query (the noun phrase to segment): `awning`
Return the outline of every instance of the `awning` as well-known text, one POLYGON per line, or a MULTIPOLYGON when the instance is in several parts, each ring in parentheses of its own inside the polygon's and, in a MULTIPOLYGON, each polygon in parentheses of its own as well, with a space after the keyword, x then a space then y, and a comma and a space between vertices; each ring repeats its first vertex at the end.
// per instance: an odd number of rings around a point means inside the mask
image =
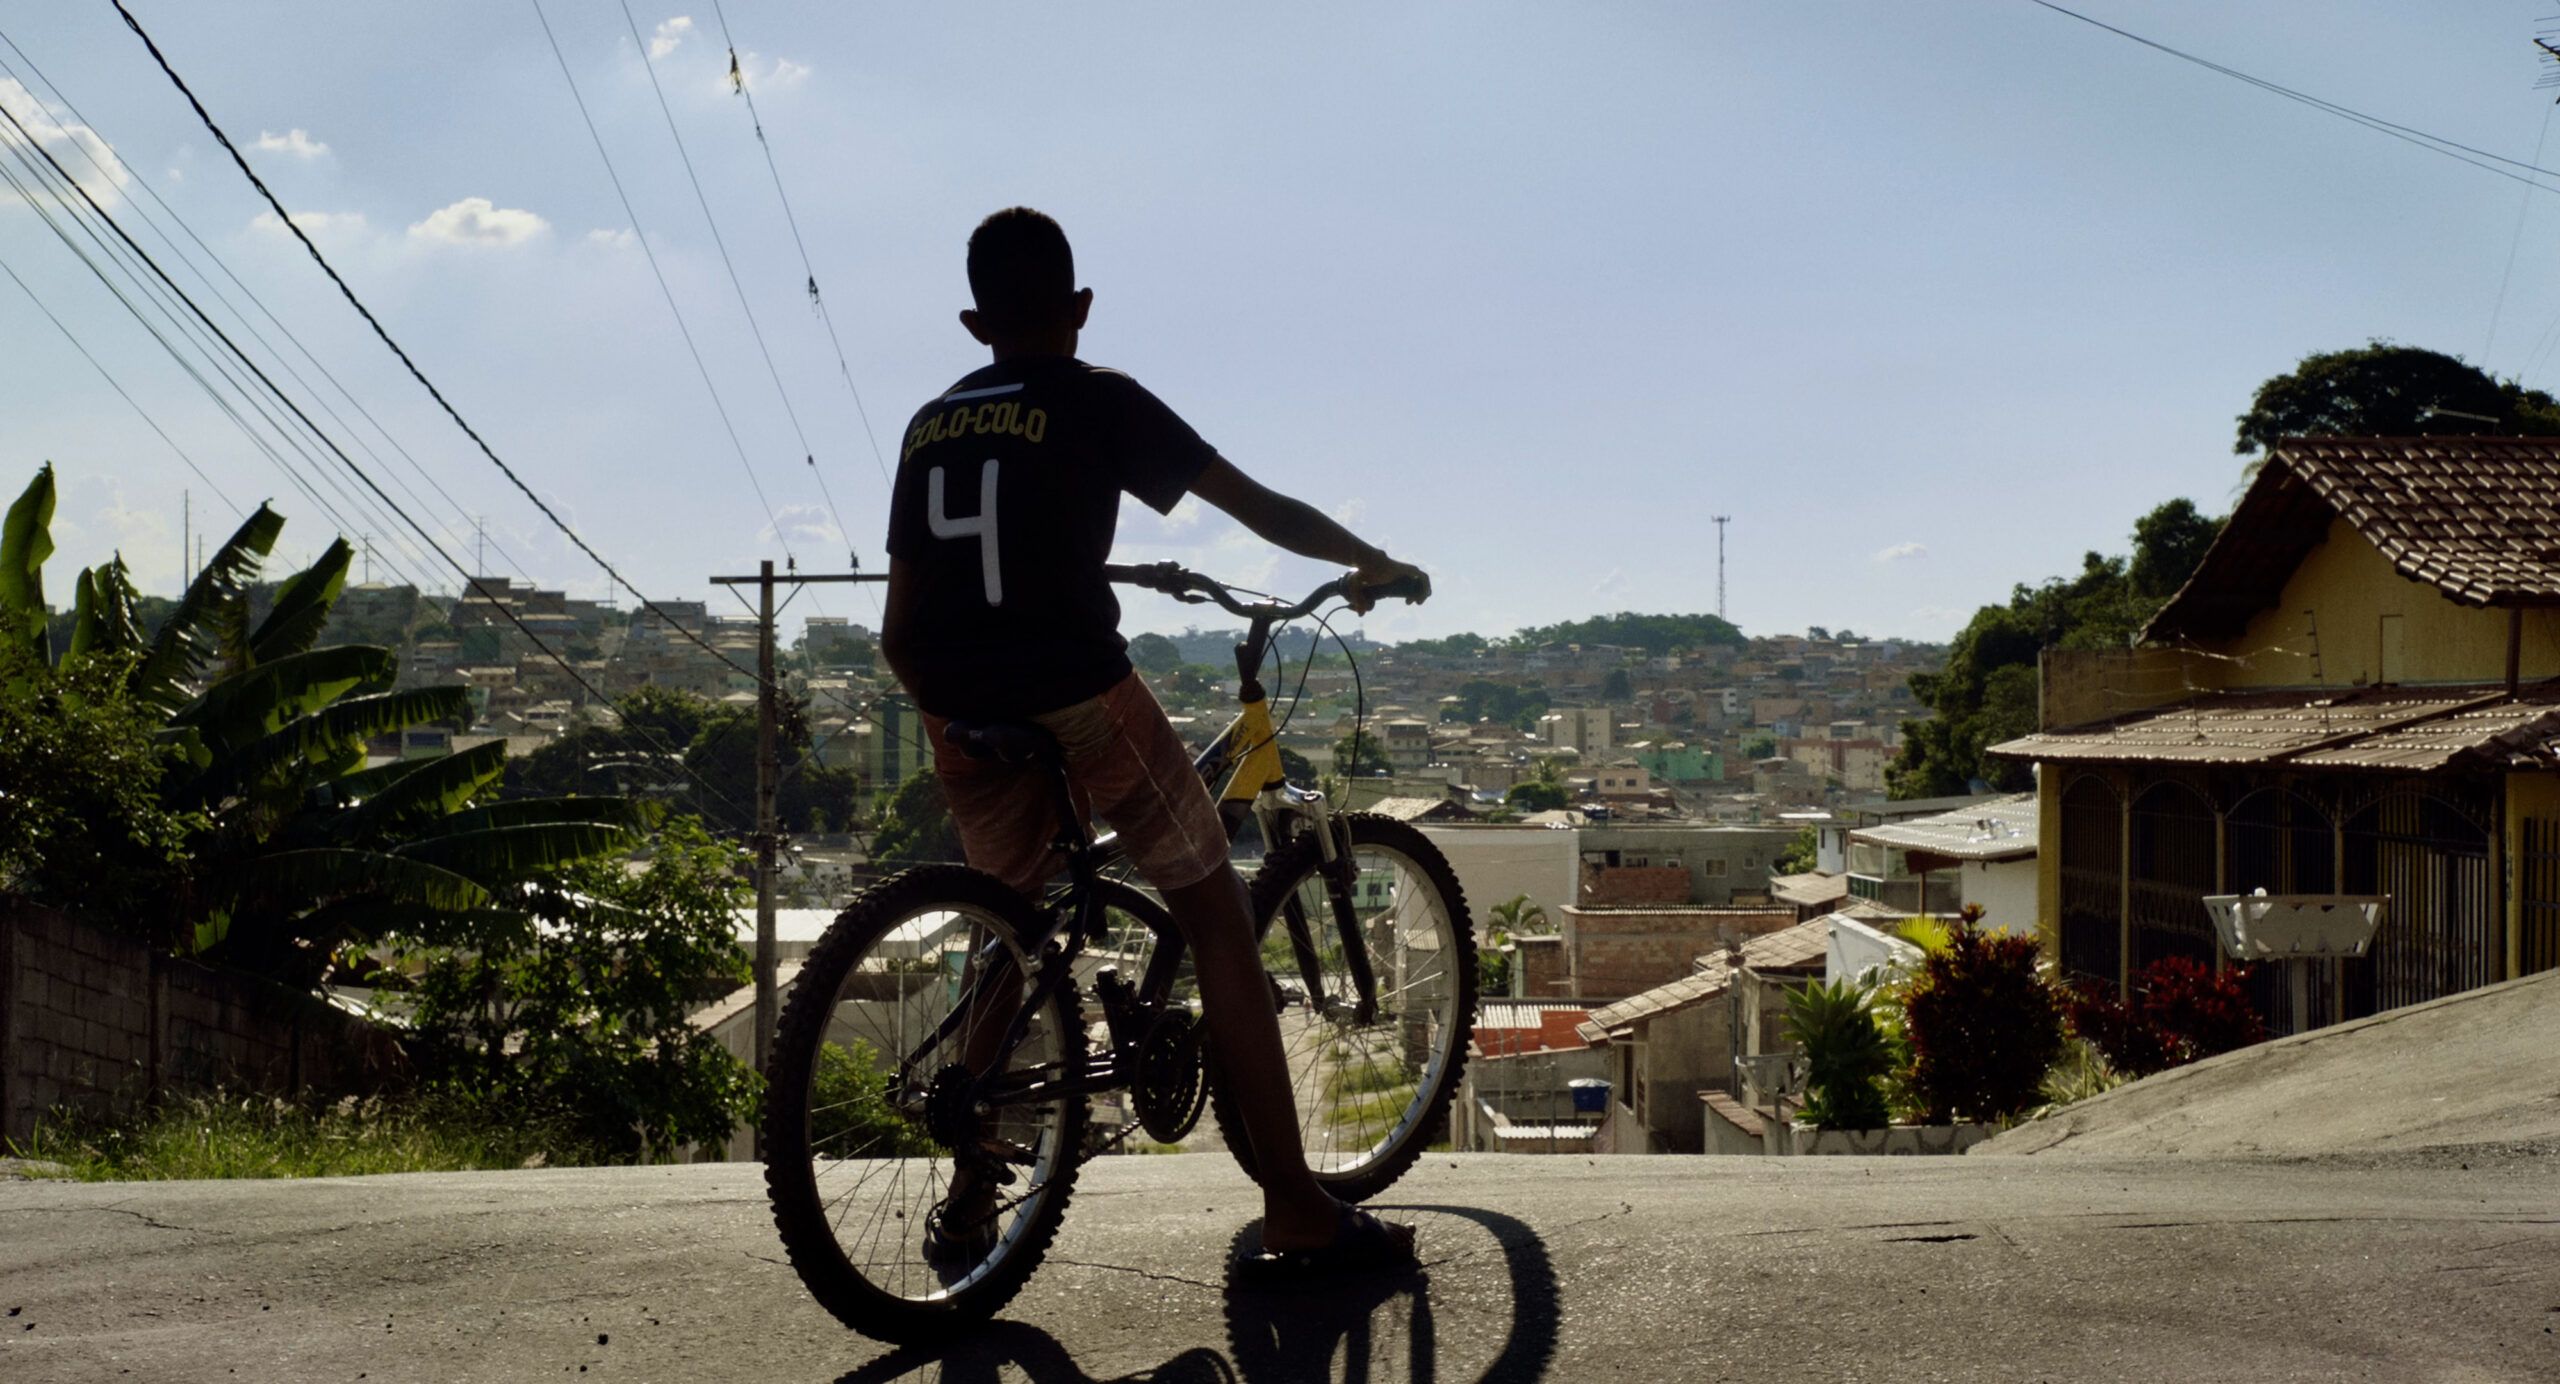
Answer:
POLYGON ((2497 685, 2212 694, 2167 707, 2030 735, 1987 748, 1986 755, 2027 761, 2278 766, 2290 768, 2426 772, 2464 764, 2477 768, 2560 767, 2560 688, 2545 683, 2511 696, 2497 685))

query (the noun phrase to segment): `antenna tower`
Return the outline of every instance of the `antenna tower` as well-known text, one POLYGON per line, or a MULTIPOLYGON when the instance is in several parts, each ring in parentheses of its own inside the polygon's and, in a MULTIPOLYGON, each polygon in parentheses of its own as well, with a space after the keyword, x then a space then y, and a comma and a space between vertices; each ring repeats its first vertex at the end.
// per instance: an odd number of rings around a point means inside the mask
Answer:
POLYGON ((1711 517, 1718 530, 1718 571, 1716 613, 1719 620, 1726 620, 1725 540, 1726 528, 1730 521, 1730 516, 1719 515, 1711 517))

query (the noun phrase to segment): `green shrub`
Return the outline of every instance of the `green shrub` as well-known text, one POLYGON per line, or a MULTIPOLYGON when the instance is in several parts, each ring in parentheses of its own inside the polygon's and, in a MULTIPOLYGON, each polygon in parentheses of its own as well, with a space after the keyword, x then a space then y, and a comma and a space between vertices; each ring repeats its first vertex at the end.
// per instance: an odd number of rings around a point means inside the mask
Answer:
POLYGON ((1821 1129, 1869 1129, 1889 1124, 1887 1105, 1878 1081, 1893 1065, 1894 1053, 1872 1010, 1868 988, 1846 978, 1836 982, 1809 984, 1788 994, 1785 1036, 1803 1049, 1810 1070, 1804 1117, 1821 1129))
POLYGON ((1925 956, 1904 1007, 1912 1060, 1907 1083, 1929 1120, 2007 1120, 2041 1103, 2045 1077, 2061 1052, 2064 1038, 2059 1000, 2038 971, 2036 940, 1982 930, 1980 906, 1968 904, 1960 921, 1949 930, 1945 949, 1925 956))

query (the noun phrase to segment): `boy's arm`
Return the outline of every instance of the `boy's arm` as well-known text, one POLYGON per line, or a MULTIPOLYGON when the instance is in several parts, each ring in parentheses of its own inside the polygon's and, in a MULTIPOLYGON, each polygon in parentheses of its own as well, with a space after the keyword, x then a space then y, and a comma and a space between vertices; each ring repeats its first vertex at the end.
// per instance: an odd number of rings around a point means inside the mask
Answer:
MULTIPOLYGON (((1190 492, 1237 520, 1257 536, 1299 555, 1353 567, 1360 586, 1373 587, 1421 574, 1420 570, 1363 541, 1335 521, 1301 501, 1272 490, 1251 479, 1223 458, 1214 458, 1191 483, 1190 492)), ((1366 610, 1368 601, 1354 598, 1354 608, 1366 610)))

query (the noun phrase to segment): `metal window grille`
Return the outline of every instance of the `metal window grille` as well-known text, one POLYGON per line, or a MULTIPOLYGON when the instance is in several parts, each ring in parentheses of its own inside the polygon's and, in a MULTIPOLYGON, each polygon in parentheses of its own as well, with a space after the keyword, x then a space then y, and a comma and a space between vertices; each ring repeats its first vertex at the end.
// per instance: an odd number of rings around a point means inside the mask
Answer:
POLYGON ((2202 899, 2217 889, 2216 822, 2211 804, 2196 790, 2179 782, 2154 783, 2139 796, 2133 808, 2131 842, 2132 969, 2137 973, 2153 962, 2169 955, 2184 955, 2211 964, 2217 944, 2202 899))
POLYGON ((2096 978, 2112 984, 2118 976, 2122 862, 2122 809, 2115 791, 2102 780, 2092 776, 2079 779, 2067 788, 2062 801, 2060 963, 2065 972, 2096 978))
POLYGON ((2523 848, 2518 862, 2522 924, 2521 971, 2527 975, 2560 966, 2560 821, 2527 817, 2522 824, 2523 848))
POLYGON ((2345 892, 2386 894, 2391 901, 2368 958, 2344 964, 2347 1017, 2410 1005, 2497 981, 2503 960, 2503 931, 2496 911, 2485 804, 2461 804, 2431 793, 2400 792, 2384 796, 2348 818, 2345 831, 2345 892))

